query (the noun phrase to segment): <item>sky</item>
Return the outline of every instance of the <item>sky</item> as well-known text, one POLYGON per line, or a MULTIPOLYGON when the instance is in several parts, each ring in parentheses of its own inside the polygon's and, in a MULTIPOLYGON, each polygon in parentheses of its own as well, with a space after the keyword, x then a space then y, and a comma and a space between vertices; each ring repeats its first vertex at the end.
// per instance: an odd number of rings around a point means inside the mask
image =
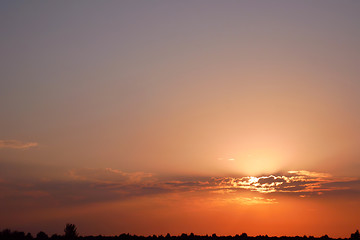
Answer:
POLYGON ((260 0, 132 1, 31 1, 5 0, 0 2, 0 114, 0 227, 29 232, 62 233, 66 222, 75 223, 81 235, 112 235, 126 233, 142 235, 183 233, 233 235, 245 232, 249 235, 303 235, 347 237, 360 227, 360 127, 360 47, 360 1, 310 1, 260 0))

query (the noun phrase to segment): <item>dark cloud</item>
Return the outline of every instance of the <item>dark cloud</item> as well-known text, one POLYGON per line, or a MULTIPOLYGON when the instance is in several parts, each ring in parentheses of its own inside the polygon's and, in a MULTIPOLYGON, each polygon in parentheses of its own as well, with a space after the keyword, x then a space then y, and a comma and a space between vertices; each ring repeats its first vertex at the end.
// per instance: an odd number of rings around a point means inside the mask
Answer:
POLYGON ((286 180, 280 177, 277 178, 273 176, 268 177, 260 178, 258 181, 258 183, 263 184, 267 184, 271 185, 273 183, 277 183, 277 182, 281 183, 285 183, 286 181, 286 180))

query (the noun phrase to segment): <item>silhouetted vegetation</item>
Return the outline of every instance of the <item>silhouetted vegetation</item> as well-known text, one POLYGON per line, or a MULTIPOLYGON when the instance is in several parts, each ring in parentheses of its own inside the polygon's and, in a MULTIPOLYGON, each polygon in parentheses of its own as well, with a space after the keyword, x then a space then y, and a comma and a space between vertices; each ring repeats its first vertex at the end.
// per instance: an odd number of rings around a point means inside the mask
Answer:
MULTIPOLYGON (((163 235, 141 236, 126 234, 124 233, 120 235, 112 236, 104 236, 100 235, 96 236, 79 236, 77 231, 77 227, 73 224, 66 224, 64 231, 64 235, 53 234, 50 238, 44 231, 38 232, 35 238, 29 233, 25 234, 24 232, 14 231, 7 229, 0 231, 0 240, 66 240, 70 239, 85 240, 328 240, 335 239, 330 237, 326 234, 320 237, 308 236, 305 235, 301 237, 299 236, 286 236, 276 237, 265 235, 252 236, 248 236, 245 232, 240 235, 236 234, 235 236, 217 236, 215 233, 210 236, 206 235, 197 235, 193 233, 188 234, 184 233, 179 236, 171 236, 168 232, 165 237, 163 235)), ((337 240, 360 240, 360 234, 358 230, 353 233, 347 238, 337 238, 337 240)))
POLYGON ((72 240, 77 238, 78 236, 77 229, 75 225, 73 224, 66 224, 64 231, 65 234, 64 237, 66 239, 72 240))
POLYGON ((358 229, 355 233, 351 234, 351 239, 360 239, 360 234, 358 229))
POLYGON ((41 231, 37 234, 36 239, 41 240, 48 240, 49 238, 47 234, 41 231))

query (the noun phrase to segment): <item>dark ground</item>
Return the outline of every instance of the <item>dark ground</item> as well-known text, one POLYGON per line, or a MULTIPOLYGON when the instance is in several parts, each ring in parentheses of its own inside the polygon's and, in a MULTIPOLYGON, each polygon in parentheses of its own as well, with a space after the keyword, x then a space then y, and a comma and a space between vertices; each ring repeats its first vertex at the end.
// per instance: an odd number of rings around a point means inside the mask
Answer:
POLYGON ((123 234, 114 236, 104 236, 100 235, 96 236, 77 236, 76 230, 69 236, 56 234, 49 236, 45 233, 41 231, 36 236, 32 236, 30 233, 26 233, 18 231, 12 231, 9 229, 5 229, 0 232, 0 239, 3 240, 69 240, 75 240, 73 239, 82 240, 329 240, 333 239, 354 240, 360 240, 360 235, 358 231, 349 235, 349 238, 330 238, 327 234, 321 237, 305 236, 292 236, 270 237, 266 235, 253 236, 247 236, 246 232, 240 235, 230 236, 217 236, 216 234, 208 235, 196 235, 192 233, 188 235, 184 233, 179 236, 171 236, 169 233, 165 236, 160 235, 144 236, 140 236, 127 234, 123 234))

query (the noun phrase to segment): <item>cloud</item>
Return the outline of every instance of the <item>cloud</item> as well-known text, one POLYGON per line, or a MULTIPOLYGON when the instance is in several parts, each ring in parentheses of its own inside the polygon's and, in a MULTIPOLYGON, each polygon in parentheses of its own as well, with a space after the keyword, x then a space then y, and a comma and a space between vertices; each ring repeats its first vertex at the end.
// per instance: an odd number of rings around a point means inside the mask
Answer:
POLYGON ((68 174, 72 179, 86 182, 90 182, 100 184, 128 185, 139 184, 144 184, 144 182, 149 182, 153 180, 153 176, 151 173, 137 172, 132 172, 130 173, 121 171, 116 169, 108 168, 82 168, 78 169, 69 170, 68 174))
POLYGON ((275 200, 277 199, 269 199, 261 197, 234 197, 236 198, 231 198, 227 199, 228 202, 232 202, 241 203, 245 205, 251 205, 268 204, 272 204, 279 203, 275 200))
POLYGON ((277 184, 275 183, 279 183, 281 184, 286 182, 286 181, 283 177, 279 177, 271 176, 269 177, 267 177, 259 178, 258 183, 262 185, 263 184, 268 184, 270 185, 274 183, 277 184))
POLYGON ((0 140, 0 149, 4 148, 11 149, 20 149, 24 150, 29 149, 29 148, 38 146, 38 143, 36 142, 24 142, 16 140, 0 140))
POLYGON ((0 190, 4 193, 1 198, 6 198, 9 203, 14 199, 23 199, 20 201, 35 201, 40 198, 50 205, 74 205, 98 202, 117 201, 133 198, 154 195, 176 193, 174 194, 199 193, 212 197, 224 199, 236 199, 244 204, 272 204, 277 202, 273 194, 294 195, 300 197, 323 196, 337 195, 342 190, 342 195, 351 194, 357 198, 360 197, 360 179, 348 178, 336 178, 329 174, 305 171, 290 171, 284 174, 255 177, 251 176, 237 177, 180 177, 166 178, 143 172, 127 172, 110 168, 80 168, 68 171, 65 179, 29 180, 24 185, 24 180, 4 179, 0 182, 0 190), (253 194, 257 194, 254 198, 253 194))
POLYGON ((254 177, 247 177, 235 178, 231 177, 213 178, 214 186, 218 186, 222 188, 230 189, 234 190, 239 189, 244 189, 264 193, 320 193, 329 191, 342 190, 350 188, 345 183, 356 181, 356 178, 336 178, 327 173, 323 173, 311 172, 303 170, 298 171, 289 171, 285 174, 276 176, 272 175, 268 176, 254 177))
POLYGON ((115 191, 127 195, 143 195, 173 192, 222 191, 228 193, 232 193, 240 191, 246 191, 257 192, 265 194, 272 193, 297 193, 300 195, 315 193, 320 194, 324 192, 349 189, 349 183, 358 180, 354 178, 337 178, 325 173, 312 172, 303 170, 297 171, 288 171, 286 174, 255 177, 251 176, 242 177, 238 178, 234 177, 211 177, 207 179, 192 178, 188 180, 184 179, 174 179, 166 180, 158 178, 149 173, 138 172, 128 173, 118 170, 109 168, 101 169, 79 169, 70 171, 69 175, 75 180, 91 183, 93 188, 100 188, 115 191))

